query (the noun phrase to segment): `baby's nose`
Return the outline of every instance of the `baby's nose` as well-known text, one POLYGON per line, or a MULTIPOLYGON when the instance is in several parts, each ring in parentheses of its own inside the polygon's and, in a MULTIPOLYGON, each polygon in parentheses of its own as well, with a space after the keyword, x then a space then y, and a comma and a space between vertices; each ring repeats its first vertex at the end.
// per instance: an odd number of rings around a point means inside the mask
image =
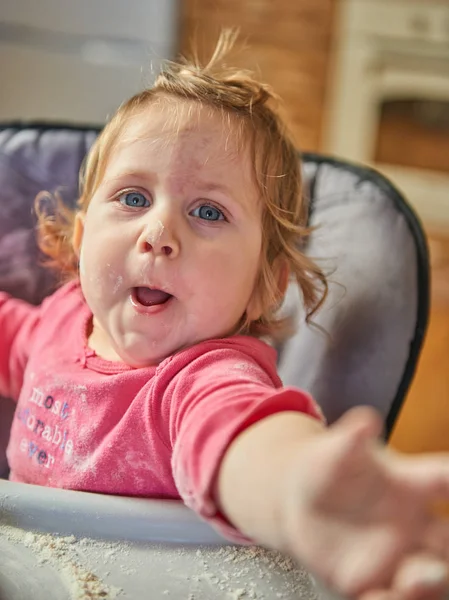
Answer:
MULTIPOLYGON (((164 254, 168 256, 173 253, 173 248, 169 245, 164 245, 159 248, 160 253, 164 254)), ((154 251, 158 251, 157 245, 156 247, 147 241, 145 243, 145 251, 149 252, 154 251)))
POLYGON ((159 220, 150 226, 148 226, 144 232, 143 241, 143 251, 148 252, 153 252, 156 254, 161 254, 167 256, 173 256, 179 248, 179 244, 172 230, 173 228, 166 228, 162 222, 159 220))

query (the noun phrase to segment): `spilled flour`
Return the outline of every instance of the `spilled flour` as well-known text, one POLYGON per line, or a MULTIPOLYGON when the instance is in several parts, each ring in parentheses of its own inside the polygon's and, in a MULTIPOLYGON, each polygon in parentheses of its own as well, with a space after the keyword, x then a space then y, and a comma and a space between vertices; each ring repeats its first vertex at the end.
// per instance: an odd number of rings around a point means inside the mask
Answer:
MULTIPOLYGON (((203 574, 191 577, 193 581, 207 580, 216 591, 226 592, 226 600, 256 600, 289 599, 317 600, 309 574, 297 566, 293 560, 279 553, 256 546, 244 547, 233 547, 227 546, 216 550, 197 550, 196 558, 202 567, 203 574)), ((197 595, 191 594, 188 600, 197 600, 197 595)))
POLYGON ((229 600, 317 600, 318 596, 308 573, 284 555, 255 546, 203 546, 198 549, 190 545, 136 544, 125 542, 105 541, 28 532, 0 524, 0 536, 16 545, 28 548, 34 556, 38 565, 48 565, 57 573, 71 600, 113 600, 119 595, 136 600, 229 600), (99 573, 107 579, 112 572, 115 582, 124 589, 109 585, 100 577, 99 573))
POLYGON ((86 600, 115 599, 122 590, 106 584, 96 575, 82 565, 78 555, 74 549, 76 540, 75 536, 59 537, 53 535, 28 532, 10 526, 0 525, 0 535, 13 544, 22 544, 34 553, 39 565, 48 564, 55 569, 68 589, 71 600, 86 600))

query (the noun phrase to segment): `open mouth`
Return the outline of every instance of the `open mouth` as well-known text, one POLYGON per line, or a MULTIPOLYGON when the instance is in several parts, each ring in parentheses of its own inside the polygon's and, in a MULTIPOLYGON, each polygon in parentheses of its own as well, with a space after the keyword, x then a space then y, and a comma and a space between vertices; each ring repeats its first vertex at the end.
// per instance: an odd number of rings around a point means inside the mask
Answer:
POLYGON ((168 293, 158 289, 154 289, 147 287, 140 286, 133 289, 133 300, 138 304, 142 306, 147 307, 156 306, 164 304, 174 296, 168 293))

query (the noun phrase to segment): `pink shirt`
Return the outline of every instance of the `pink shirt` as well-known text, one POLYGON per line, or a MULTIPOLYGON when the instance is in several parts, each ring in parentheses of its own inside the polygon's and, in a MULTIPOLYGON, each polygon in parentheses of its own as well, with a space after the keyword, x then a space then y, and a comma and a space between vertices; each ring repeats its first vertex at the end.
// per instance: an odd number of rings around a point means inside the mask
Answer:
POLYGON ((91 315, 77 282, 71 282, 46 299, 40 307, 34 307, 0 293, 0 393, 18 401, 7 453, 12 480, 48 486, 112 494, 181 499, 230 538, 239 539, 238 533, 218 514, 210 494, 220 462, 228 446, 238 433, 255 422, 278 411, 296 410, 321 419, 321 413, 309 395, 297 389, 283 388, 276 371, 276 354, 272 348, 260 340, 244 336, 206 341, 169 357, 156 366, 134 368, 122 363, 103 360, 87 347, 86 327, 91 315))

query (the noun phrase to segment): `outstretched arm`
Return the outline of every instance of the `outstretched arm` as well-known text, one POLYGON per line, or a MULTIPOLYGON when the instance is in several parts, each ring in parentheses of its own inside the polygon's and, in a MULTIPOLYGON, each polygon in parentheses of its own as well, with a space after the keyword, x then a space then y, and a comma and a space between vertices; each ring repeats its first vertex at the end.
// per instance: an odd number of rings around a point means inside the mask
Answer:
POLYGON ((377 439, 381 429, 380 419, 369 408, 358 408, 348 412, 340 421, 327 430, 305 415, 291 412, 279 413, 260 421, 239 435, 230 446, 221 464, 216 486, 216 501, 222 511, 233 524, 245 534, 260 543, 291 554, 336 590, 345 596, 375 600, 434 598, 440 593, 445 582, 449 545, 449 525, 431 513, 430 506, 436 499, 449 499, 449 455, 414 458, 399 455, 384 447, 377 439))
POLYGON ((21 388, 23 377, 23 372, 26 365, 33 330, 39 318, 39 308, 20 300, 15 299, 0 291, 0 395, 16 399, 21 388))

